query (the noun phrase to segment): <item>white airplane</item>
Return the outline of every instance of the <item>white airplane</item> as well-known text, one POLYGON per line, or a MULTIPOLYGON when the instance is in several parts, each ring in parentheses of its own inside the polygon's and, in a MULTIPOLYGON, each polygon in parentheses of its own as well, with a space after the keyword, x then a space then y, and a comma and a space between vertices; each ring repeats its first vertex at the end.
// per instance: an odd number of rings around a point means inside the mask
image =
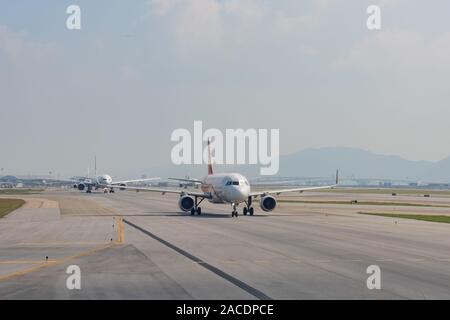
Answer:
POLYGON ((290 192, 301 192, 311 190, 326 189, 333 188, 338 185, 338 171, 336 171, 336 184, 326 186, 293 188, 252 192, 248 181, 243 175, 236 173, 224 174, 214 174, 211 162, 211 156, 209 152, 208 175, 201 180, 172 178, 170 179, 200 185, 201 191, 173 190, 168 189, 135 187, 123 187, 123 189, 127 189, 139 191, 159 192, 163 194, 168 193, 173 193, 181 195, 178 201, 179 208, 185 212, 190 212, 192 216, 196 214, 201 215, 201 210, 200 203, 206 199, 212 203, 227 203, 232 205, 232 217, 238 217, 238 213, 237 208, 239 204, 245 203, 243 210, 243 215, 254 215, 254 209, 251 202, 255 198, 260 197, 259 203, 262 210, 266 212, 271 212, 276 208, 277 202, 273 195, 290 192))
POLYGON ((94 174, 95 178, 90 178, 90 177, 88 168, 88 177, 75 177, 69 181, 74 182, 73 188, 83 191, 86 190, 87 193, 91 193, 93 189, 97 190, 103 188, 104 193, 115 193, 114 187, 118 187, 122 190, 126 190, 122 188, 127 186, 128 183, 133 183, 158 180, 161 178, 149 178, 130 180, 118 181, 114 181, 110 175, 106 174, 101 175, 97 175, 97 159, 98 158, 94 157, 94 168, 95 172, 94 174))
POLYGON ((72 186, 81 191, 86 190, 87 193, 91 193, 93 189, 97 190, 103 188, 104 193, 115 193, 114 187, 119 187, 122 191, 129 183, 133 183, 158 180, 161 178, 152 178, 129 180, 117 181, 113 181, 112 176, 104 174, 94 177, 96 178, 80 177, 72 181, 76 183, 72 186))

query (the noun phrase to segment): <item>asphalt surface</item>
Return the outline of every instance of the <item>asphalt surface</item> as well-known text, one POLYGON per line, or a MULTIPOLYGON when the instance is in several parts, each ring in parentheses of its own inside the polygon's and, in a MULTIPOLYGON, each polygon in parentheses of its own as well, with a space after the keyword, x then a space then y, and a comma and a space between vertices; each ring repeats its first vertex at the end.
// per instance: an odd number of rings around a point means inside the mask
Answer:
MULTIPOLYGON (((32 197, 50 199, 49 205, 24 207, 0 220, 0 299, 450 299, 450 224, 360 215, 355 207, 329 204, 303 204, 281 203, 274 213, 262 213, 255 202, 256 216, 242 216, 232 219, 230 206, 202 203, 203 215, 193 217, 179 212, 176 196, 144 193, 120 192, 113 194, 94 193, 90 195, 72 191, 68 192, 52 192, 32 197), (66 271, 69 265, 78 265, 81 271, 81 290, 69 290, 65 284, 69 275, 66 271), (381 269, 381 289, 368 290, 366 283, 368 277, 367 268, 375 264, 381 269)), ((341 198, 345 195, 320 193, 321 200, 341 198)), ((387 211, 386 206, 373 207, 360 205, 366 209, 387 211)), ((296 198, 309 197, 317 197, 317 194, 305 194, 296 198)), ((423 199, 443 203, 447 199, 423 199)), ((436 208, 420 208, 423 213, 436 208)), ((390 196, 376 195, 376 199, 382 199, 390 196)))

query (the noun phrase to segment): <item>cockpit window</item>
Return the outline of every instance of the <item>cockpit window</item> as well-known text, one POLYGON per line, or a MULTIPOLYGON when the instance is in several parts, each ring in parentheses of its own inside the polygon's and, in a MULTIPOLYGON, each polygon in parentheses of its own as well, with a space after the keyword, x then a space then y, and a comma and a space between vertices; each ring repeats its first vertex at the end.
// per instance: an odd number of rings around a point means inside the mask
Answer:
POLYGON ((241 180, 237 181, 227 181, 225 185, 227 186, 231 185, 235 185, 239 186, 240 184, 240 186, 249 185, 247 181, 245 180, 241 180))

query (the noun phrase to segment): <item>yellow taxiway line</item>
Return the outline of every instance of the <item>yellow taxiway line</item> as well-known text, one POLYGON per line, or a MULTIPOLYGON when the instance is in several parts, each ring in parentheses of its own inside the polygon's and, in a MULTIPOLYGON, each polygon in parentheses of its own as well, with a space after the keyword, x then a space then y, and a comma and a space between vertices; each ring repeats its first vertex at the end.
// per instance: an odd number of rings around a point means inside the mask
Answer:
POLYGON ((57 265, 79 258, 90 255, 99 251, 112 247, 115 244, 109 243, 99 247, 71 256, 57 260, 50 260, 42 262, 35 266, 22 270, 1 276, 0 277, 0 281, 9 280, 44 268, 57 265))
POLYGON ((124 241, 125 235, 123 218, 120 216, 117 220, 118 232, 118 236, 117 241, 101 245, 101 246, 78 254, 63 258, 55 260, 38 261, 16 260, 11 260, 1 261, 0 259, 0 264, 38 264, 29 268, 1 276, 0 277, 0 281, 8 280, 13 278, 27 274, 46 267, 58 265, 78 258, 90 255, 97 252, 111 247, 117 244, 122 244, 124 241))
MULTIPOLYGON (((0 265, 11 264, 39 264, 43 263, 44 261, 40 260, 41 261, 33 260, 10 260, 6 261, 0 261, 0 265)), ((46 262, 56 262, 56 260, 47 260, 49 261, 45 261, 46 262)))
POLYGON ((118 244, 122 244, 124 241, 124 224, 123 219, 124 218, 120 217, 118 219, 118 235, 117 242, 118 244))

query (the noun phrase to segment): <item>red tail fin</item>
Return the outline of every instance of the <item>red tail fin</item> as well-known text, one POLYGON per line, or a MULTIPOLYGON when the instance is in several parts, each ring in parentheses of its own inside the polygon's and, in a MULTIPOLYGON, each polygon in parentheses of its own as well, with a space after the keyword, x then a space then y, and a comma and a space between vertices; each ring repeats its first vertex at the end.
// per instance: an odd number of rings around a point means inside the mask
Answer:
POLYGON ((213 170, 211 158, 210 141, 208 138, 208 175, 212 175, 213 174, 213 170))

